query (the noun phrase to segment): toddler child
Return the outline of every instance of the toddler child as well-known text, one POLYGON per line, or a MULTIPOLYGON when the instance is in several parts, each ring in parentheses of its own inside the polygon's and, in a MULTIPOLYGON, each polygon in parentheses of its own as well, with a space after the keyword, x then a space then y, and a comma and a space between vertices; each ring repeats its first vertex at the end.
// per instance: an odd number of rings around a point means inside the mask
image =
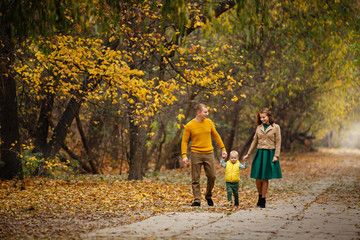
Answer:
POLYGON ((246 161, 244 165, 239 162, 239 155, 237 151, 234 150, 230 152, 229 161, 225 162, 224 159, 221 159, 220 164, 223 167, 225 167, 225 177, 227 193, 227 197, 230 204, 232 207, 232 195, 234 195, 234 200, 235 204, 233 205, 238 206, 239 204, 239 193, 238 195, 239 189, 240 173, 240 169, 246 169, 246 168, 248 164, 246 161))

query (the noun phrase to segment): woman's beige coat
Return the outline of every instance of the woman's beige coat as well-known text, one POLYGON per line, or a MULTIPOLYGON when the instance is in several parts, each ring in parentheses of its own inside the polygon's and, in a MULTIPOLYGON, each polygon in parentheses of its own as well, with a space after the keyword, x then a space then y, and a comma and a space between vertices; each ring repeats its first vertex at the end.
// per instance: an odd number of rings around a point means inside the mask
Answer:
POLYGON ((257 126, 256 132, 255 132, 253 140, 249 149, 248 154, 251 154, 256 148, 259 149, 275 149, 275 156, 278 157, 280 156, 281 140, 281 135, 280 126, 274 123, 270 125, 269 125, 265 132, 263 124, 257 126))

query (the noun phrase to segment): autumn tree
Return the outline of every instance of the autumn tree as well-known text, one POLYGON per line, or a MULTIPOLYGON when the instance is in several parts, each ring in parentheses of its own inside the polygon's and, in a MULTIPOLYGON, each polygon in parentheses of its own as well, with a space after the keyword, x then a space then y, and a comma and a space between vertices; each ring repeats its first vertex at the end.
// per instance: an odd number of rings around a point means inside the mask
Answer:
MULTIPOLYGON (((357 87, 354 78, 357 72, 353 44, 358 42, 359 36, 356 32, 358 25, 355 9, 359 7, 355 1, 323 3, 317 2, 308 3, 303 1, 290 2, 286 1, 265 2, 251 1, 243 1, 240 7, 223 15, 218 21, 214 20, 208 31, 214 38, 203 39, 203 43, 219 49, 220 53, 218 59, 222 61, 227 65, 232 65, 235 61, 234 72, 240 72, 239 78, 243 79, 242 93, 248 97, 239 103, 227 102, 230 110, 236 108, 234 115, 240 111, 244 124, 235 131, 244 136, 253 134, 242 134, 251 131, 252 126, 248 124, 255 118, 256 111, 265 106, 272 108, 275 115, 283 130, 284 148, 289 149, 304 143, 304 139, 314 137, 319 128, 318 119, 322 118, 324 108, 319 108, 319 103, 325 99, 321 96, 333 96, 335 91, 350 86, 357 87), (231 51, 225 51, 223 46, 230 46, 231 51)), ((224 118, 224 127, 234 125, 229 118, 224 118)), ((237 145, 249 143, 248 139, 241 136, 236 137, 243 141, 237 145)), ((220 102, 224 107, 226 100, 220 102)), ((214 99, 215 105, 220 99, 214 99)), ((230 147, 231 141, 226 141, 230 147)))
MULTIPOLYGON (((20 152, 20 139, 16 97, 16 84, 12 67, 15 61, 15 48, 24 48, 26 39, 33 41, 39 39, 39 36, 49 36, 61 32, 65 32, 70 29, 85 32, 89 29, 94 29, 98 31, 103 31, 108 30, 109 24, 109 17, 104 10, 105 7, 112 7, 121 10, 118 3, 112 2, 110 6, 104 1, 100 1, 95 4, 90 1, 77 2, 69 1, 53 1, 49 2, 37 1, 24 2, 22 1, 2 1, 0 6, 1 12, 0 20, 1 26, 1 40, 0 44, 1 48, 1 71, 0 75, 1 79, 1 161, 1 178, 7 179, 11 179, 21 172, 21 165, 18 156, 20 152), (93 24, 95 10, 97 14, 96 17, 98 21, 93 24)), ((45 152, 45 157, 50 157, 54 156, 65 136, 68 128, 79 108, 81 104, 74 99, 68 103, 69 105, 57 127, 49 147, 45 152)), ((51 108, 52 100, 53 96, 49 96, 49 101, 45 103, 44 110, 39 120, 39 124, 46 129, 48 127, 47 118, 48 110, 45 108, 51 108)), ((35 133, 44 140, 45 131, 35 133)), ((84 91, 80 87, 79 91, 84 91)), ((116 27, 116 23, 112 26, 116 27)), ((82 87, 86 87, 85 83, 82 87)))
POLYGON ((30 35, 35 36, 38 34, 49 34, 55 30, 64 29, 71 25, 66 19, 61 6, 60 1, 49 2, 37 1, 26 2, 20 1, 9 1, 5 0, 0 2, 0 9, 1 13, 0 20, 0 72, 0 78, 1 82, 0 87, 0 112, 1 140, 0 148, 1 152, 0 177, 3 179, 13 179, 21 170, 21 164, 18 155, 20 151, 20 138, 18 117, 16 95, 16 84, 14 78, 14 73, 12 70, 12 66, 15 60, 15 52, 16 44, 20 43, 30 35))
MULTIPOLYGON (((112 25, 116 30, 110 30, 110 36, 106 38, 106 43, 95 37, 83 38, 79 36, 59 35, 41 38, 35 43, 28 42, 29 46, 26 50, 18 53, 19 59, 15 69, 19 77, 18 90, 24 100, 22 113, 27 119, 24 124, 35 144, 36 150, 43 154, 43 161, 54 158, 62 146, 69 154, 70 150, 64 143, 68 130, 76 118, 81 139, 89 158, 90 167, 94 173, 99 173, 94 161, 93 150, 96 146, 90 143, 83 130, 82 121, 79 115, 81 106, 85 103, 96 103, 96 106, 112 107, 113 111, 106 113, 122 118, 126 118, 128 122, 128 138, 126 142, 129 146, 130 179, 141 179, 143 166, 146 161, 146 135, 148 125, 156 114, 162 107, 170 105, 177 100, 174 93, 179 91, 179 82, 189 81, 189 77, 198 71, 192 70, 184 74, 178 72, 165 78, 165 65, 174 66, 169 60, 175 51, 183 54, 188 52, 183 50, 177 50, 177 45, 165 44, 166 39, 162 34, 162 23, 159 9, 160 5, 151 5, 155 2, 145 3, 125 2, 117 7, 124 10, 121 18, 112 25), (159 65, 162 70, 158 76, 156 72, 159 65), (28 104, 34 105, 29 112, 28 104), (151 28, 146 26, 145 22, 150 24, 151 28)), ((210 71, 210 78, 201 84, 208 85, 211 80, 222 76, 211 72, 213 67, 206 63, 206 67, 199 65, 205 75, 210 71)), ((205 62, 195 56, 185 60, 178 58, 181 66, 188 61, 205 62)), ((105 13, 114 14, 109 7, 105 13)), ((100 121, 92 120, 91 124, 100 121)))
MULTIPOLYGON (((3 152, 12 153, 14 158, 10 161, 0 160, 8 167, 11 162, 20 167, 17 155, 21 150, 17 143, 34 141, 35 147, 34 152, 40 152, 44 161, 56 158, 61 148, 78 161, 84 170, 94 173, 101 173, 104 168, 101 157, 109 154, 116 162, 120 152, 121 163, 125 159, 130 166, 129 179, 142 179, 149 161, 156 161, 156 171, 164 165, 170 168, 177 166, 178 158, 176 154, 184 125, 193 114, 192 109, 196 101, 207 101, 228 149, 239 147, 249 142, 256 109, 265 106, 271 107, 282 126, 286 147, 290 148, 300 134, 311 135, 320 127, 313 122, 320 116, 326 92, 330 96, 332 90, 357 85, 354 76, 356 54, 351 53, 359 39, 354 10, 357 6, 352 0, 341 4, 337 1, 325 4, 316 1, 312 3, 280 1, 270 2, 248 1, 141 1, 101 2, 97 5, 89 1, 80 2, 77 8, 70 0, 62 9, 56 4, 49 8, 61 12, 64 20, 57 25, 52 21, 44 19, 46 26, 55 26, 48 34, 38 26, 29 32, 36 33, 37 38, 18 35, 11 33, 9 39, 14 44, 10 54, 13 58, 10 62, 13 86, 6 84, 3 92, 10 92, 3 100, 2 109, 18 106, 18 110, 5 110, 15 114, 15 121, 10 123, 8 117, 12 114, 2 114, 2 124, 19 124, 16 118, 20 112, 22 136, 14 134, 18 128, 2 128, 1 138, 3 152), (72 32, 65 31, 67 25, 72 25, 72 32), (96 29, 104 34, 97 34, 96 29)), ((43 11, 47 4, 38 2, 37 11, 43 11)), ((11 167, 14 174, 20 170, 11 167)))

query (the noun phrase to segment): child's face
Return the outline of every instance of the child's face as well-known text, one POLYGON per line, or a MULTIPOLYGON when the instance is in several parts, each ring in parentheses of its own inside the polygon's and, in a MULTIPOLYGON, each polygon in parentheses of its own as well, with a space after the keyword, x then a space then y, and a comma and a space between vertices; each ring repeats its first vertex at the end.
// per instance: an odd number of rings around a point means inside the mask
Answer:
POLYGON ((230 160, 233 164, 238 160, 238 156, 235 154, 231 154, 230 156, 230 160))

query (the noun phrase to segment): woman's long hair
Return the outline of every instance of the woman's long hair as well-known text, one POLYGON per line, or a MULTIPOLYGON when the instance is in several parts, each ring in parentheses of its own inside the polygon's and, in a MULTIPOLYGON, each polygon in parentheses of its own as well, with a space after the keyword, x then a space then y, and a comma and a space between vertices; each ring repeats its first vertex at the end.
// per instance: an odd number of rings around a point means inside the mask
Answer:
POLYGON ((260 119, 260 114, 266 113, 269 118, 269 123, 271 124, 275 123, 275 119, 274 119, 270 110, 268 109, 270 108, 264 108, 258 113, 256 121, 257 125, 261 125, 262 123, 260 119))

